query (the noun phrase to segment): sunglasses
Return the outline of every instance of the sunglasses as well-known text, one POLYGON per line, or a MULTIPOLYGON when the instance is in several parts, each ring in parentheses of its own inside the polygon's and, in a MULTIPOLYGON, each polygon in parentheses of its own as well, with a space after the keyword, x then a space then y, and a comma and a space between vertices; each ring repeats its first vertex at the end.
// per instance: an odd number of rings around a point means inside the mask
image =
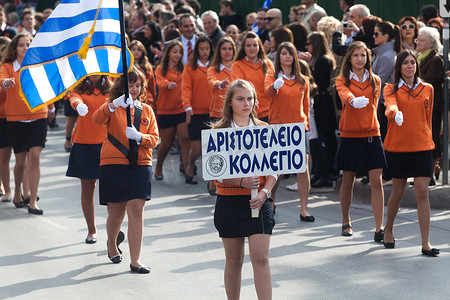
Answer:
POLYGON ((383 35, 379 32, 374 32, 373 36, 376 37, 380 36, 378 35, 383 35))
POLYGON ((265 16, 264 21, 269 21, 269 22, 273 20, 279 18, 277 17, 266 17, 265 16))
POLYGON ((309 41, 305 43, 306 46, 311 45, 311 43, 309 41))
POLYGON ((410 29, 414 29, 415 27, 415 25, 413 24, 403 24, 402 26, 401 24, 401 29, 405 30, 409 28, 410 29))

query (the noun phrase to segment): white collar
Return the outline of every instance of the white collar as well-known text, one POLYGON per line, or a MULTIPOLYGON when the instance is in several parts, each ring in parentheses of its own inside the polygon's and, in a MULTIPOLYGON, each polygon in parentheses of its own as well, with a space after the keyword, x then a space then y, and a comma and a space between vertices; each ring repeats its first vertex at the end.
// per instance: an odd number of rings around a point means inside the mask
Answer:
POLYGON ((20 69, 21 65, 19 63, 17 59, 15 61, 14 59, 13 66, 14 72, 16 72, 20 69))
POLYGON ((278 75, 278 79, 281 78, 285 78, 287 80, 291 80, 295 79, 295 75, 294 74, 291 78, 285 74, 281 71, 279 71, 278 75))
MULTIPOLYGON (((261 59, 259 58, 256 63, 257 65, 260 61, 261 63, 261 59)), ((247 58, 249 57, 245 56, 245 59, 250 62, 252 62, 247 58)))
POLYGON ((1 31, 4 31, 6 29, 7 25, 8 24, 4 23, 0 26, 1 31))
POLYGON ((362 83, 365 82, 369 77, 369 73, 367 69, 366 68, 364 73, 362 82, 359 79, 357 75, 350 70, 350 74, 349 79, 351 80, 352 78, 358 82, 362 83))
POLYGON ((420 85, 421 81, 418 77, 416 81, 416 82, 414 86, 414 87, 409 86, 401 77, 398 84, 398 88, 401 88, 402 85, 406 85, 409 88, 413 90, 414 90, 420 85))
POLYGON ((136 29, 132 32, 132 35, 135 35, 142 30, 144 30, 142 29, 146 26, 144 25, 136 29))
MULTIPOLYGON (((237 125, 234 120, 232 120, 231 127, 234 128, 238 128, 241 127, 237 125)), ((255 124, 253 122, 251 118, 250 117, 248 126, 245 127, 248 127, 255 126, 255 124)))
POLYGON ((196 36, 195 35, 192 37, 193 38, 189 40, 183 35, 182 34, 181 39, 183 45, 187 45, 188 42, 191 42, 192 45, 194 45, 196 40, 196 36))
POLYGON ((208 66, 210 62, 208 61, 207 60, 206 64, 203 64, 198 58, 197 63, 197 65, 201 67, 207 67, 208 66))
POLYGON ((232 71, 230 70, 232 69, 227 67, 221 63, 219 67, 220 71, 224 70, 222 69, 227 69, 228 71, 232 71))

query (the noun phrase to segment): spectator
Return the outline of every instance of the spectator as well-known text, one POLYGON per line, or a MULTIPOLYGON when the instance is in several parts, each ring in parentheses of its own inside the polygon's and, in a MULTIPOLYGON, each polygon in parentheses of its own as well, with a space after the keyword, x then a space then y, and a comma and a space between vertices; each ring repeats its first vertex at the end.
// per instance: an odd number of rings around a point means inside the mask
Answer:
MULTIPOLYGON (((432 137, 435 147, 432 153, 432 175, 434 172, 436 166, 439 166, 439 162, 442 154, 440 138, 440 134, 442 125, 443 109, 443 82, 444 62, 439 53, 443 47, 440 41, 440 37, 437 29, 429 27, 420 28, 417 40, 417 45, 416 49, 419 54, 417 58, 420 69, 420 76, 423 81, 432 85, 434 89, 434 97, 432 115, 432 137)), ((432 177, 429 185, 435 185, 435 179, 432 177)))
POLYGON ((293 36, 291 30, 285 27, 280 27, 273 30, 272 30, 270 39, 270 43, 271 47, 270 48, 271 52, 267 55, 270 58, 274 65, 276 60, 277 54, 277 50, 280 44, 284 42, 288 42, 293 43, 293 36))
POLYGON ((54 10, 50 8, 46 8, 43 12, 43 17, 45 22, 49 16, 50 16, 53 11, 54 10))
POLYGON ((9 26, 6 22, 6 17, 5 13, 4 8, 0 6, 0 36, 3 36, 12 39, 17 33, 17 31, 13 28, 9 26))
POLYGON ((356 4, 356 0, 339 0, 339 4, 342 11, 345 13, 349 12, 351 6, 355 5, 356 4))
POLYGON ((320 11, 316 11, 311 14, 309 19, 308 20, 308 24, 311 32, 312 31, 317 31, 317 24, 322 18, 326 16, 326 15, 324 12, 320 11))
POLYGON ((269 41, 270 32, 266 28, 266 23, 264 19, 267 11, 269 10, 266 8, 259 8, 257 12, 257 16, 256 20, 258 29, 257 32, 257 33, 263 44, 263 45, 267 42, 265 41, 269 41))
POLYGON ((276 8, 272 8, 267 11, 265 16, 264 18, 265 24, 265 28, 269 31, 271 31, 282 26, 283 25, 282 20, 282 15, 281 10, 280 10, 276 8))
MULTIPOLYGON (((180 16, 179 20, 181 32, 182 36, 176 39, 182 42, 183 47, 183 51, 182 64, 186 64, 192 53, 194 49, 196 41, 198 37, 195 33, 196 32, 194 15, 190 14, 184 14, 180 16)), ((165 47, 171 42, 166 40, 165 47)))
POLYGON ((305 11, 306 9, 306 5, 302 4, 297 7, 297 18, 296 16, 297 23, 302 24, 303 24, 303 18, 306 13, 305 11))
POLYGON ((401 29, 401 31, 403 47, 405 49, 415 50, 416 46, 416 42, 415 41, 418 35, 418 30, 419 30, 417 22, 415 18, 411 16, 407 16, 403 18, 399 21, 399 25, 401 29))
POLYGON ((308 21, 312 14, 316 11, 320 11, 327 15, 325 10, 316 3, 318 1, 316 0, 303 0, 300 2, 306 6, 305 13, 303 16, 301 21, 306 28, 308 32, 311 32, 312 31, 309 26, 308 21))
MULTIPOLYGON (((225 35, 224 31, 220 28, 219 23, 219 18, 216 12, 209 10, 204 12, 201 16, 201 20, 202 20, 207 37, 211 40, 212 43, 214 48, 216 47, 218 40, 224 36, 225 35)), ((213 49, 210 50, 213 51, 213 49)))
POLYGON ((41 12, 37 12, 39 13, 36 13, 34 17, 35 19, 35 25, 34 27, 37 33, 39 30, 42 26, 45 20, 44 21, 43 14, 41 12))
POLYGON ((435 28, 439 31, 441 43, 442 43, 443 37, 442 38, 442 33, 444 25, 443 20, 439 17, 437 17, 429 20, 426 25, 429 27, 431 27, 435 28))
POLYGON ((144 32, 144 26, 146 21, 146 17, 144 13, 142 11, 138 10, 133 12, 131 17, 130 24, 130 31, 128 35, 129 36, 131 40, 139 40, 142 44, 146 44, 146 40, 144 32))
POLYGON ((155 110, 156 91, 154 75, 153 68, 148 59, 147 56, 146 50, 144 46, 140 41, 135 40, 130 43, 129 48, 132 53, 134 57, 134 66, 142 72, 146 79, 146 86, 142 87, 146 90, 146 99, 141 101, 151 106, 155 110))
POLYGON ((246 19, 246 31, 244 32, 252 31, 253 26, 256 21, 257 15, 258 14, 254 12, 250 12, 252 13, 247 14, 246 19))
POLYGON ((36 35, 36 31, 34 27, 35 23, 35 21, 34 17, 35 13, 34 10, 30 9, 24 9, 22 12, 21 27, 19 28, 19 32, 29 33, 28 34, 34 37, 36 35))
POLYGON ((241 16, 235 11, 233 2, 230 0, 221 0, 219 3, 220 7, 220 11, 219 15, 220 23, 221 28, 227 28, 229 24, 233 24, 240 28, 242 27, 242 23, 241 16))
POLYGON ((307 37, 308 33, 305 27, 302 23, 298 23, 300 24, 293 24, 288 27, 291 31, 293 35, 294 40, 294 44, 297 50, 298 51, 302 52, 307 51, 306 49, 306 45, 307 37))
POLYGON ((290 12, 288 16, 289 24, 292 24, 297 22, 297 16, 298 6, 291 6, 290 8, 290 12))
POLYGON ((7 24, 13 28, 16 28, 20 26, 20 18, 18 13, 14 11, 9 13, 8 12, 7 20, 7 24))
POLYGON ((241 43, 239 40, 240 35, 239 34, 239 30, 236 25, 232 25, 234 24, 230 25, 229 25, 226 30, 225 36, 229 37, 233 40, 235 44, 237 49, 239 49, 241 44, 241 43))
POLYGON ((147 55, 148 60, 151 64, 155 64, 161 56, 162 41, 161 32, 160 28, 158 24, 152 21, 149 21, 145 23, 143 30, 145 41, 144 45, 147 55))
POLYGON ((431 4, 421 7, 420 16, 418 17, 418 21, 420 21, 424 23, 425 24, 427 24, 429 20, 434 18, 439 17, 438 12, 438 11, 435 5, 431 4))

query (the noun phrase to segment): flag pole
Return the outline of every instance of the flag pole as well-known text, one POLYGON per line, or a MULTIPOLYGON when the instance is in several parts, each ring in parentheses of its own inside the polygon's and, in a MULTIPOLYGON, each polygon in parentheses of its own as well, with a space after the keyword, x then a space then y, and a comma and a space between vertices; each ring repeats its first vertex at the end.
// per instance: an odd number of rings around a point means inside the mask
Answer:
MULTIPOLYGON (((121 43, 122 57, 123 73, 123 89, 125 97, 124 100, 125 102, 129 95, 128 75, 127 56, 126 57, 127 49, 125 37, 125 24, 124 17, 123 0, 118 0, 119 6, 119 17, 120 23, 121 43)), ((127 159, 128 159, 132 168, 136 168, 137 166, 138 150, 138 146, 136 141, 129 139, 129 151, 127 159)), ((129 105, 126 109, 127 127, 132 127, 131 116, 131 109, 129 105)))
MULTIPOLYGON (((127 49, 125 35, 125 24, 124 17, 123 0, 118 0, 119 4, 119 16, 120 24, 121 44, 122 54, 123 76, 123 81, 124 87, 123 87, 125 98, 125 102, 128 97, 129 93, 128 78, 128 70, 126 53, 127 49)), ((131 111, 129 105, 126 109, 127 117, 127 126, 131 128, 131 111)))

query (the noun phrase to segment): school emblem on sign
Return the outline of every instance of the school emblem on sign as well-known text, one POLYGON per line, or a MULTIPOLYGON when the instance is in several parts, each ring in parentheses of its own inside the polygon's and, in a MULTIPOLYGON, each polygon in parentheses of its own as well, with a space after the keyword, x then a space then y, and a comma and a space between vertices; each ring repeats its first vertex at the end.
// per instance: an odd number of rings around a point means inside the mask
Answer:
POLYGON ((219 177, 225 173, 226 169, 225 158, 221 155, 217 154, 209 157, 206 164, 206 170, 210 176, 215 177, 219 177))

